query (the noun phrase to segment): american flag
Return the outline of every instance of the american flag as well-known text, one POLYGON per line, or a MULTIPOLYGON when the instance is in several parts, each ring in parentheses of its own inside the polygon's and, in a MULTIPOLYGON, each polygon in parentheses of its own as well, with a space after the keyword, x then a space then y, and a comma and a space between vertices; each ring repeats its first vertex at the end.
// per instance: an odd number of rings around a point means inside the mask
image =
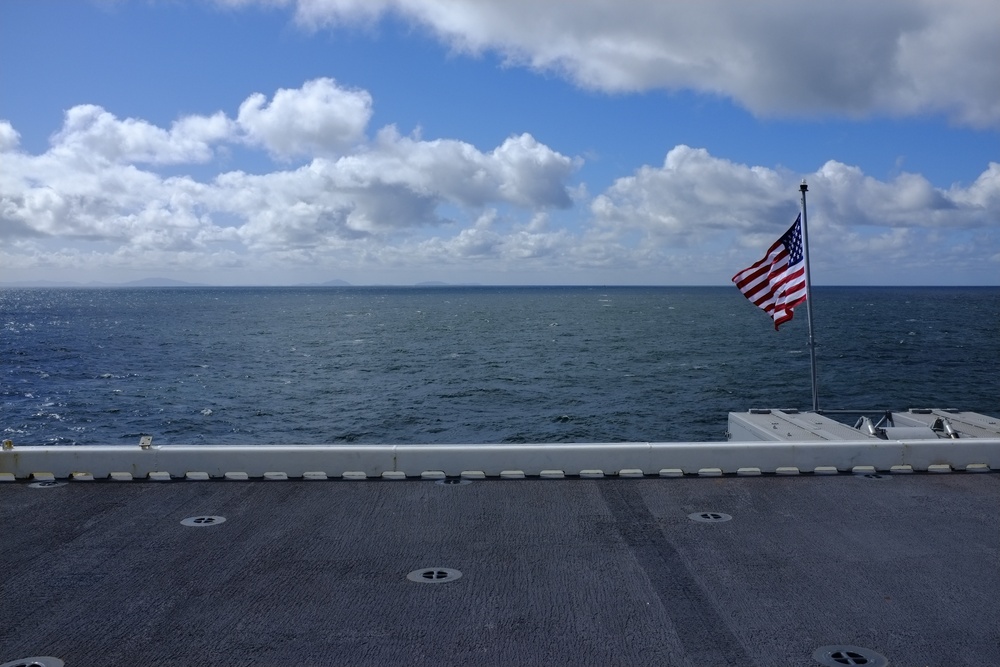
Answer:
POLYGON ((804 255, 800 215, 785 234, 769 248, 764 258, 735 275, 732 280, 747 299, 769 314, 774 322, 777 331, 782 323, 792 320, 794 308, 805 301, 807 297, 804 255))

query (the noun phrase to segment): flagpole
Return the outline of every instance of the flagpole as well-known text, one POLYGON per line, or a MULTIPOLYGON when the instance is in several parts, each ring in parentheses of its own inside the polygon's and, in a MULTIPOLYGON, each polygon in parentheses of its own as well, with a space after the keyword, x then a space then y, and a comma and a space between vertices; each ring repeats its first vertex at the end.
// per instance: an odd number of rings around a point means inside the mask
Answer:
POLYGON ((812 400, 812 408, 814 412, 818 412, 818 389, 816 368, 815 343, 813 330, 812 299, 810 268, 807 216, 806 195, 808 188, 807 182, 804 178, 800 184, 801 200, 801 220, 805 266, 806 304, 808 327, 808 342, 810 358, 812 400))

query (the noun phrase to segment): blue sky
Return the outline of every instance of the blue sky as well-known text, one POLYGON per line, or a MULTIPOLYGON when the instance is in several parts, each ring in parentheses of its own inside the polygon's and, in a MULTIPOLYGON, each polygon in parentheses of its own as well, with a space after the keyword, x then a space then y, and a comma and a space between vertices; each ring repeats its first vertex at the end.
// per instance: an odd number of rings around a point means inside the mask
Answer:
POLYGON ((51 280, 122 282, 156 276, 212 284, 291 284, 341 279, 357 284, 407 284, 424 281, 496 284, 726 284, 733 273, 757 260, 797 215, 799 180, 808 179, 813 281, 817 284, 1000 284, 1000 48, 990 27, 1000 24, 1000 5, 969 0, 846 1, 829 6, 779 0, 750 3, 581 0, 490 0, 443 2, 412 0, 43 1, 5 0, 0 15, 0 282, 51 280))

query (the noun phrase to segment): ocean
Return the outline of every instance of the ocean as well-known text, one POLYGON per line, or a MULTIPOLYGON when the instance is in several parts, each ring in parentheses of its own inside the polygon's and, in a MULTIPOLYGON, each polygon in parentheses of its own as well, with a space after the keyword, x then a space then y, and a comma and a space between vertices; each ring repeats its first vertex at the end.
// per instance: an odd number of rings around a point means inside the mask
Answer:
MULTIPOLYGON (((1 436, 18 444, 137 444, 141 435, 152 435, 156 444, 508 443, 724 440, 728 412, 766 407, 808 409, 812 403, 805 306, 780 332, 732 287, 479 287, 193 288, 0 289, 1 436)), ((917 407, 950 407, 1000 415, 1000 288, 815 288, 813 296, 820 408, 881 410, 917 407)))

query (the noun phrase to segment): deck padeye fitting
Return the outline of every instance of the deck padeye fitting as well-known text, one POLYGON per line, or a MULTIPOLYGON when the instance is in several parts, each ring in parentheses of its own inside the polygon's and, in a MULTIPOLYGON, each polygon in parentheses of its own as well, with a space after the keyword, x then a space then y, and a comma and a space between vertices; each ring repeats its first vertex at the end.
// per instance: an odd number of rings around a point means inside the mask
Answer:
POLYGON ((407 579, 412 582, 419 583, 431 583, 435 584, 452 582, 462 577, 462 573, 458 570, 450 568, 437 567, 431 568, 424 568, 412 571, 407 575, 407 579))
POLYGON ((192 527, 204 527, 217 525, 226 521, 226 518, 221 516, 216 516, 204 515, 185 518, 180 523, 185 526, 192 527))

